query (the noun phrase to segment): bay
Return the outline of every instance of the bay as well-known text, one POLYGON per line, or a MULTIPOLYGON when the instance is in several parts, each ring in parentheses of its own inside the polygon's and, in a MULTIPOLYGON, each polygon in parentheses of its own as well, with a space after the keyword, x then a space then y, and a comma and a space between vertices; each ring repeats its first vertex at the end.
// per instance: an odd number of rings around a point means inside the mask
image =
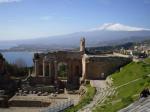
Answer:
POLYGON ((33 60, 34 52, 2 52, 2 53, 4 57, 8 63, 13 64, 18 60, 23 60, 21 61, 25 62, 25 64, 29 67, 33 66, 33 60))

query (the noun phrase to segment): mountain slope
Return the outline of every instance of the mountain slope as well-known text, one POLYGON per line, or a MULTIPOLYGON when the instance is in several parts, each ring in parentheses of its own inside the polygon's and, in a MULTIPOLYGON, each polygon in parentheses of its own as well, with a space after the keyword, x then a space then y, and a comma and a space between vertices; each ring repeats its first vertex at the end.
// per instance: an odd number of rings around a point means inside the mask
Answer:
POLYGON ((87 46, 102 46, 112 44, 116 44, 120 43, 140 41, 148 39, 150 39, 150 29, 141 28, 137 27, 133 27, 116 23, 117 24, 105 24, 97 28, 91 29, 86 31, 63 35, 58 36, 42 37, 41 38, 25 40, 13 41, 7 42, 9 43, 17 45, 32 46, 46 46, 51 48, 55 48, 57 45, 57 48, 64 48, 77 47, 79 46, 79 42, 81 37, 85 37, 87 46))

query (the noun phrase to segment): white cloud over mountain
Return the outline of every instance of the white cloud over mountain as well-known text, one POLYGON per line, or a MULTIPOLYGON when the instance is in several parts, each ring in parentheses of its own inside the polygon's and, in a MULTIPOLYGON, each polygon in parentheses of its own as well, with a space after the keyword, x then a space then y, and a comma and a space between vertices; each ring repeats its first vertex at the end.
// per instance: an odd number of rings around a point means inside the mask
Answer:
POLYGON ((6 3, 19 2, 23 0, 0 0, 0 3, 6 3))
POLYGON ((88 31, 92 31, 102 30, 111 31, 143 31, 145 30, 148 31, 146 30, 150 31, 150 29, 142 28, 138 27, 134 27, 125 25, 118 23, 106 23, 96 28, 93 28, 88 31))

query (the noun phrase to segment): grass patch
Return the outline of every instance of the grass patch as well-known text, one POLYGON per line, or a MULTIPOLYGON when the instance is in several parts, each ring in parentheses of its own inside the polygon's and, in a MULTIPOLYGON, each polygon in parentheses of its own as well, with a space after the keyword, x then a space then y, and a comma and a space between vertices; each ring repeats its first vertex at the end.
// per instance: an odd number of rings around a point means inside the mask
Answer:
POLYGON ((117 110, 121 110, 120 109, 125 107, 127 105, 123 105, 125 104, 121 101, 119 102, 117 102, 113 104, 109 103, 106 105, 99 107, 98 107, 94 110, 92 111, 95 112, 117 112, 117 110))
POLYGON ((76 112, 83 107, 88 104, 92 101, 94 96, 96 92, 96 89, 89 84, 87 86, 86 84, 87 92, 86 93, 81 100, 77 105, 70 108, 64 111, 67 112, 76 112))

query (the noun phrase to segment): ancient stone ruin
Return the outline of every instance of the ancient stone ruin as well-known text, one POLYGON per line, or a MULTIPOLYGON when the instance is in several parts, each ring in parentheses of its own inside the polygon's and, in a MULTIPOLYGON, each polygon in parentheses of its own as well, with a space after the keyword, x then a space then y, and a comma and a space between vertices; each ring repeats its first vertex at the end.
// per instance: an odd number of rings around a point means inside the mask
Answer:
POLYGON ((130 57, 123 57, 111 54, 101 54, 103 55, 95 54, 91 54, 86 52, 85 42, 85 38, 82 38, 80 42, 80 50, 78 51, 58 51, 46 53, 35 53, 33 61, 34 61, 34 69, 32 74, 33 80, 31 80, 37 84, 40 83, 48 84, 52 84, 59 87, 63 85, 64 88, 71 89, 77 89, 79 88, 81 83, 85 82, 87 80, 100 79, 104 79, 113 72, 117 69, 128 63, 132 60, 130 57), (59 76, 59 71, 61 63, 62 64, 64 64, 66 68, 67 75, 66 76, 66 80, 61 80, 61 78, 59 76))

